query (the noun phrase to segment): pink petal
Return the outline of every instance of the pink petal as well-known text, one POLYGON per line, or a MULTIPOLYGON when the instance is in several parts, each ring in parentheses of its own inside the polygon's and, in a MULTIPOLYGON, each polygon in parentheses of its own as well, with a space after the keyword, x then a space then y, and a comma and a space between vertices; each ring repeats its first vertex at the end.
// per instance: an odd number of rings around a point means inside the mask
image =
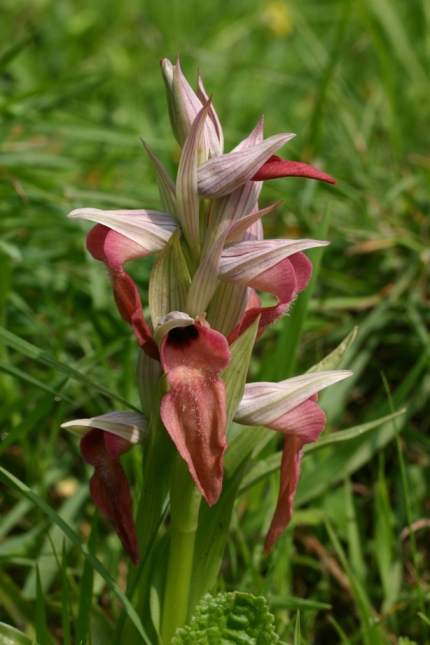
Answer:
POLYGON ((136 285, 128 274, 124 271, 123 266, 125 262, 143 257, 145 253, 141 246, 117 232, 110 229, 98 223, 89 233, 87 237, 87 248, 94 258, 103 262, 107 265, 112 281, 115 301, 122 318, 131 325, 141 347, 150 357, 159 360, 158 349, 152 338, 152 334, 144 318, 139 294, 136 285))
POLYGON ((304 177, 324 181, 331 184, 337 183, 331 176, 306 163, 294 161, 284 160, 273 154, 262 166, 252 178, 253 181, 262 181, 270 179, 292 176, 304 177))
POLYGON ((278 134, 252 146, 214 157, 205 162, 198 168, 197 175, 199 197, 214 199, 229 194, 255 176, 256 172, 273 154, 277 150, 296 135, 290 134, 278 134))
POLYGON ((132 513, 132 503, 127 479, 118 457, 127 449, 123 439, 97 429, 91 429, 82 439, 80 443, 81 452, 86 462, 95 467, 95 471, 90 481, 90 491, 92 499, 105 516, 111 520, 124 547, 130 556, 136 567, 139 559, 139 552, 136 531, 132 513))
POLYGON ((218 499, 221 492, 223 473, 223 455, 226 448, 226 398, 224 382, 219 378, 218 373, 226 369, 229 363, 230 355, 225 337, 220 333, 197 324, 184 327, 178 327, 171 330, 163 339, 161 346, 161 362, 171 387, 170 391, 163 397, 160 412, 164 424, 182 457, 187 463, 190 472, 197 486, 209 505, 213 505, 218 499))
POLYGON ((240 322, 227 338, 230 344, 250 326, 260 314, 261 315, 257 337, 261 336, 267 326, 273 323, 286 313, 295 295, 307 286, 312 272, 312 265, 309 259, 302 253, 298 252, 257 276, 247 283, 247 286, 275 295, 278 301, 277 305, 269 307, 253 307, 245 311, 240 322))
POLYGON ((265 541, 264 550, 266 554, 273 545, 276 540, 290 522, 292 516, 293 502, 300 472, 300 451, 302 447, 300 439, 289 435, 285 437, 281 466, 281 475, 280 488, 276 510, 268 533, 265 541))
POLYGON ((292 410, 282 415, 268 424, 267 427, 281 432, 285 434, 290 434, 299 437, 303 445, 316 441, 319 437, 325 426, 326 420, 323 410, 315 403, 316 395, 315 395, 292 410))
POLYGON ((317 440, 324 428, 326 420, 324 413, 315 401, 316 395, 294 409, 270 423, 269 428, 285 433, 285 437, 281 464, 280 487, 277 505, 268 534, 265 541, 265 552, 268 552, 276 540, 290 522, 292 516, 293 504, 300 472, 300 454, 304 445, 317 440))

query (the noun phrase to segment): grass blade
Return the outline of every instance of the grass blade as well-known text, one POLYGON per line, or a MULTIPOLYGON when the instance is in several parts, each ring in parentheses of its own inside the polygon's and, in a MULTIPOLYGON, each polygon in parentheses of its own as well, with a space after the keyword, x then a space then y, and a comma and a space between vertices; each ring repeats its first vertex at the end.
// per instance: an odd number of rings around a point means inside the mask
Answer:
POLYGON ((153 645, 147 635, 143 627, 140 619, 130 602, 102 564, 89 550, 87 545, 82 542, 79 537, 50 506, 22 482, 9 472, 0 466, 0 480, 29 499, 35 504, 55 522, 63 532, 91 564, 95 570, 99 573, 109 587, 124 606, 130 619, 134 624, 147 645, 153 645))
MULTIPOLYGON (((84 565, 81 579, 78 615, 76 623, 76 643, 86 643, 89 632, 92 605, 94 569, 88 559, 86 559, 84 565)), ((94 553, 97 545, 98 519, 98 513, 94 514, 91 532, 89 539, 88 546, 90 552, 94 553)))
POLYGON ((127 407, 138 411, 140 411, 122 397, 83 374, 72 367, 63 363, 30 343, 24 340, 0 326, 0 338, 5 344, 19 352, 35 360, 84 384, 112 399, 120 402, 127 407))

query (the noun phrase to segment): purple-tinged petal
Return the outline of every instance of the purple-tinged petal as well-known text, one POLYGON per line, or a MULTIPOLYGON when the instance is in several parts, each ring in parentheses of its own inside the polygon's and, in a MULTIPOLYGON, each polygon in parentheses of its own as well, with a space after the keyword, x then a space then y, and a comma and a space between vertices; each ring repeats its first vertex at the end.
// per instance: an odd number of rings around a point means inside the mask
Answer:
POLYGON ((161 362, 171 387, 168 393, 163 397, 160 411, 163 422, 182 457, 186 462, 194 481, 209 505, 213 505, 218 499, 221 492, 223 473, 223 455, 226 448, 226 396, 224 383, 218 374, 227 368, 230 358, 227 341, 222 334, 198 324, 171 329, 163 339, 161 345, 161 362))
MULTIPOLYGON (((223 154, 224 140, 222 127, 214 107, 212 104, 208 116, 214 127, 215 135, 215 138, 209 126, 207 132, 209 143, 210 157, 217 156, 223 154)), ((197 95, 202 104, 205 105, 209 98, 204 88, 199 69, 198 75, 197 95)))
POLYGON ((304 445, 317 440, 325 426, 325 415, 316 402, 319 391, 351 375, 350 371, 333 371, 309 373, 276 383, 252 383, 245 386, 245 391, 234 418, 236 422, 246 425, 262 425, 285 434, 285 438, 281 466, 280 489, 276 510, 265 544, 265 551, 268 551, 290 521, 295 493, 300 472, 300 453, 304 445))
POLYGON ((324 242, 309 240, 288 241, 280 240, 268 240, 264 241, 250 241, 235 243, 224 248, 220 264, 219 279, 223 281, 246 285, 255 289, 274 294, 278 301, 277 305, 270 307, 257 307, 246 311, 238 325, 228 337, 230 343, 246 330, 261 313, 258 336, 262 334, 265 328, 287 312, 289 305, 297 293, 307 286, 312 272, 312 266, 310 260, 299 250, 327 244, 324 242))
MULTIPOLYGON (((250 228, 260 221, 263 216, 271 212, 283 202, 280 201, 259 210, 254 207, 249 214, 243 215, 238 221, 234 220, 228 228, 226 242, 229 245, 233 242, 243 242, 240 253, 244 255, 248 253, 252 254, 253 250, 252 248, 255 242, 261 242, 263 238, 256 240, 243 240, 242 237, 246 235, 250 228), (246 245, 246 242, 251 242, 251 244, 246 245)), ((231 255, 231 247, 226 245, 222 265, 226 265, 228 262, 227 258, 231 255)), ((267 252, 267 245, 271 243, 271 240, 266 240, 256 253, 258 255, 262 252, 267 252)), ((269 254, 272 255, 277 252, 274 248, 270 247, 269 254)), ((284 240, 276 240, 279 242, 284 240)), ((240 248, 236 246, 235 249, 240 248)))
POLYGON ((286 414, 275 423, 269 426, 273 429, 279 430, 285 434, 281 465, 280 480, 280 487, 277 504, 268 534, 265 541, 265 552, 268 552, 276 540, 290 522, 292 516, 293 504, 300 472, 300 463, 301 451, 304 445, 317 440, 324 428, 326 421, 324 413, 315 401, 317 395, 314 396, 286 414))
POLYGON ((108 211, 92 208, 81 208, 71 212, 67 217, 89 220, 105 226, 113 230, 141 246, 142 250, 140 258, 162 250, 171 236, 178 227, 178 221, 172 214, 151 210, 116 210, 108 211))
POLYGON ((251 290, 247 287, 242 285, 235 285, 231 283, 219 282, 216 290, 207 308, 207 319, 213 329, 218 331, 227 337, 238 323, 246 307, 251 290))
POLYGON ((255 127, 248 136, 237 145, 232 151, 233 152, 239 151, 256 145, 264 141, 263 133, 264 127, 264 116, 262 116, 255 127))
POLYGON ((94 467, 95 471, 90 481, 90 493, 94 502, 106 517, 111 520, 124 547, 130 556, 134 565, 137 566, 139 558, 139 551, 135 526, 132 513, 132 505, 128 482, 118 457, 132 446, 121 438, 98 429, 91 429, 82 439, 80 443, 81 451, 85 461, 94 467))
POLYGON ((299 438, 291 435, 287 435, 284 440, 284 446, 282 456, 281 466, 280 487, 277 505, 271 525, 265 541, 264 548, 265 553, 267 554, 277 539, 289 523, 292 517, 293 503, 300 473, 300 453, 302 444, 299 438))
POLYGON ((122 318, 131 325, 141 348, 152 358, 159 360, 158 349, 152 338, 152 334, 144 318, 139 294, 136 286, 132 279, 123 269, 123 264, 128 261, 142 257, 147 254, 139 244, 110 229, 98 223, 89 233, 87 237, 87 248, 94 258, 104 262, 108 268, 112 281, 115 301, 122 318))
POLYGON ((208 227, 205 238, 202 254, 205 255, 230 224, 251 213, 256 205, 261 189, 262 183, 254 182, 249 181, 229 194, 213 201, 211 207, 208 227))
POLYGON ((192 89, 182 72, 178 55, 176 65, 172 65, 170 61, 165 58, 160 61, 162 76, 166 86, 168 110, 173 133, 179 144, 182 147, 188 134, 192 124, 198 112, 202 106, 200 101, 192 89))
MULTIPOLYGON (((228 244, 224 247, 220 263, 219 276, 221 280, 245 284, 257 277, 266 270, 274 266, 286 258, 291 257, 301 251, 320 246, 326 246, 328 242, 308 239, 292 240, 273 239, 271 240, 244 241, 228 244)), ((251 223, 274 208, 278 204, 274 204, 233 224, 229 230, 228 241, 241 230, 246 230, 251 223)))
MULTIPOLYGON (((289 306, 297 292, 297 283, 291 258, 287 258, 279 263, 275 266, 267 270, 255 279, 248 282, 247 286, 275 295, 278 301, 277 305, 266 307, 255 307, 246 310, 238 324, 228 337, 229 345, 243 333, 248 329, 258 316, 260 316, 259 328, 257 334, 258 339, 268 326, 272 324, 287 312, 289 306)), ((309 265, 309 278, 311 270, 311 264, 308 259, 309 265)))
POLYGON ((323 389, 350 376, 352 372, 344 370, 327 371, 310 373, 284 380, 278 383, 264 382, 250 383, 245 386, 244 394, 235 415, 235 421, 245 425, 263 425, 278 430, 283 431, 285 416, 323 389))
POLYGON ((200 204, 197 189, 197 169, 199 153, 199 149, 203 128, 211 105, 209 101, 200 111, 195 119, 185 142, 178 169, 176 189, 176 194, 178 211, 178 216, 180 220, 183 232, 192 250, 198 247, 200 243, 199 226, 199 212, 200 204))
POLYGON ((264 239, 263 225, 262 224, 261 219, 260 219, 252 223, 251 226, 243 233, 241 237, 241 241, 260 241, 264 239))
POLYGON ((203 198, 215 199, 231 193, 252 178, 264 163, 272 156, 274 152, 296 135, 293 134, 279 134, 271 137, 256 145, 210 159, 201 165, 197 171, 199 196, 203 198))
POLYGON ((256 211, 232 223, 228 227, 212 246, 200 264, 192 279, 188 292, 186 302, 186 309, 192 316, 196 316, 200 313, 206 310, 209 303, 216 290, 218 283, 220 264, 223 251, 224 243, 232 241, 246 231, 250 225, 272 210, 280 203, 278 202, 260 211, 256 211))
MULTIPOLYGON (((169 114, 173 132, 180 146, 183 146, 193 123, 202 106, 206 104, 207 98, 200 78, 197 96, 181 71, 179 55, 176 60, 176 65, 172 65, 167 59, 162 59, 161 66, 163 78, 166 86, 169 114)), ((222 132, 214 109, 211 106, 208 119, 204 126, 202 141, 201 157, 204 161, 210 156, 215 156, 222 153, 222 132)))
POLYGON ((251 179, 253 181, 262 181, 270 179, 286 177, 292 176, 309 178, 324 181, 331 184, 337 183, 331 176, 306 163, 281 159, 280 157, 273 155, 262 166, 251 179))
POLYGON ((165 211, 175 216, 177 212, 176 205, 176 188, 174 183, 167 171, 161 162, 152 151, 146 142, 142 138, 141 141, 152 163, 155 173, 162 205, 165 211))
POLYGON ((67 422, 61 425, 61 428, 66 429, 81 438, 90 428, 98 429, 113 434, 126 440, 129 446, 137 443, 142 442, 147 432, 148 425, 146 419, 139 413, 128 411, 115 411, 100 415, 91 418, 79 419, 67 422))
MULTIPOLYGON (((244 184, 232 192, 224 196, 214 200, 211 208, 210 217, 203 250, 203 255, 205 255, 220 235, 224 232, 231 222, 235 222, 245 216, 259 210, 257 202, 264 182, 257 182, 249 181, 244 184)), ((232 152, 237 152, 250 148, 263 141, 263 116, 257 125, 247 138, 240 142, 232 152)))

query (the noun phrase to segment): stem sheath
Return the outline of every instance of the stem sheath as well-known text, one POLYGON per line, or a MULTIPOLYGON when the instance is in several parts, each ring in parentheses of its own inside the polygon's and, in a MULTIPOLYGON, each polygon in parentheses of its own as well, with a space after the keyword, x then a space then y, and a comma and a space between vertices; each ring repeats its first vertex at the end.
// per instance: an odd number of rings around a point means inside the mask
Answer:
POLYGON ((172 475, 171 494, 171 534, 167 575, 164 597, 161 631, 162 645, 168 645, 175 634, 176 628, 184 626, 187 620, 194 551, 195 540, 198 523, 198 516, 201 499, 201 495, 189 473, 186 464, 181 457, 177 455, 172 475))

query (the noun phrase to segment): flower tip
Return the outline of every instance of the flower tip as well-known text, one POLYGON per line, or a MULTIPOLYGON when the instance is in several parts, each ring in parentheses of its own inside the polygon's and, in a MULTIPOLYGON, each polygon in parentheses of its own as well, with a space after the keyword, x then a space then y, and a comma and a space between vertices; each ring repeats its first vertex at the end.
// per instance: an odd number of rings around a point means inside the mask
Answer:
POLYGON ((79 218, 81 213, 82 209, 74 209, 66 216, 69 218, 79 218))

